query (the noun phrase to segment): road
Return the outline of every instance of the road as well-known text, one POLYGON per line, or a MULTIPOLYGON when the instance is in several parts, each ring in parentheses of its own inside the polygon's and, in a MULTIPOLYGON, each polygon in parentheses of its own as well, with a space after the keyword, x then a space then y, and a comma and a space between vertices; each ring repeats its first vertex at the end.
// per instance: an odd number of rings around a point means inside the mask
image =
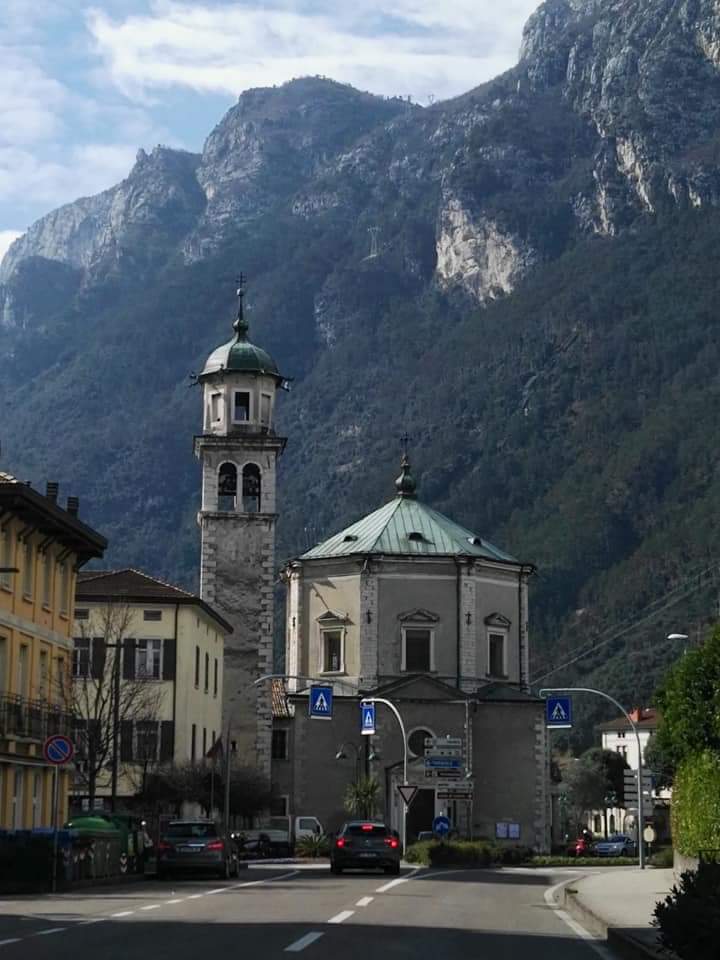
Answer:
POLYGON ((59 958, 117 960, 140 956, 160 960, 194 960, 237 956, 270 960, 300 953, 307 960, 469 960, 594 960, 613 957, 606 947, 582 938, 582 931, 548 903, 547 891, 570 874, 524 870, 482 871, 441 871, 404 869, 402 877, 390 879, 379 874, 345 874, 337 878, 324 869, 280 865, 247 869, 239 880, 223 882, 191 879, 161 883, 150 879, 129 885, 96 888, 54 896, 0 899, 0 960, 55 960, 59 958))

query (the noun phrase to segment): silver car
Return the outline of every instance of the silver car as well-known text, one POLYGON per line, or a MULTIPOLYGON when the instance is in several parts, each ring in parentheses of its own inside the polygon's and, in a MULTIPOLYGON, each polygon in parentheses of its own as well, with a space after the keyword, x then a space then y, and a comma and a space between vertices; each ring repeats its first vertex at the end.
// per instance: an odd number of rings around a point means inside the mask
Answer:
POLYGON ((188 873, 208 873, 225 878, 239 875, 239 865, 236 847, 233 839, 225 838, 215 821, 200 819, 179 819, 164 822, 161 827, 157 851, 157 874, 159 879, 164 879, 171 874, 188 873))

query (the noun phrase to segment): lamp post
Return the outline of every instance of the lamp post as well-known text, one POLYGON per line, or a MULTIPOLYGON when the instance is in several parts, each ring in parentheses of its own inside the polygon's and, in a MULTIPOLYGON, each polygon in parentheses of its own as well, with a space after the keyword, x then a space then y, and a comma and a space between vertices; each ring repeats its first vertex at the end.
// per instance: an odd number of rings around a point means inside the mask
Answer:
POLYGON ((633 731, 636 738, 638 750, 638 840, 639 862, 640 869, 645 869, 645 863, 643 833, 644 828, 643 779, 643 770, 642 747, 637 726, 628 713, 620 703, 607 693, 593 688, 555 687, 553 688, 542 688, 539 692, 541 697, 545 697, 550 694, 557 693, 587 693, 599 696, 609 701, 623 713, 633 731))
MULTIPOLYGON (((364 697, 361 702, 361 706, 365 704, 374 704, 379 703, 388 707, 394 715, 399 725, 402 737, 403 745, 403 784, 407 785, 408 767, 408 747, 405 727, 401 716, 397 708, 390 700, 379 697, 364 697)), ((403 800, 402 809, 402 850, 404 856, 406 848, 406 834, 407 806, 403 800)))
POLYGON ((347 747, 351 747, 355 754, 355 781, 357 785, 360 782, 361 748, 357 745, 351 742, 343 741, 340 745, 335 756, 335 760, 342 760, 347 759, 347 754, 343 751, 347 747))

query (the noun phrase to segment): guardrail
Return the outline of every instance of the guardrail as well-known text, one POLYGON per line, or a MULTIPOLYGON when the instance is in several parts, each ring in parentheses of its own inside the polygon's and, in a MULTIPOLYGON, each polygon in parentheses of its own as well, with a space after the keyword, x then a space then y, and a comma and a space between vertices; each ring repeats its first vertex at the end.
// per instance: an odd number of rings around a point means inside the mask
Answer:
POLYGON ((15 695, 5 694, 0 697, 0 736, 8 738, 22 738, 40 741, 54 734, 71 734, 71 717, 62 706, 49 704, 44 700, 33 700, 15 695))

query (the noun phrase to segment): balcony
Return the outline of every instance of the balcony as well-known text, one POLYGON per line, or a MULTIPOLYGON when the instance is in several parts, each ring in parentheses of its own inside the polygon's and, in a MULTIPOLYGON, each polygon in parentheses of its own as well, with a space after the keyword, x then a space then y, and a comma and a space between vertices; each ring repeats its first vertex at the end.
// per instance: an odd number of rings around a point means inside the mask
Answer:
POLYGON ((61 705, 48 704, 45 700, 31 700, 20 696, 4 694, 0 696, 0 737, 8 739, 27 739, 41 741, 54 734, 69 734, 71 730, 71 718, 61 705))

